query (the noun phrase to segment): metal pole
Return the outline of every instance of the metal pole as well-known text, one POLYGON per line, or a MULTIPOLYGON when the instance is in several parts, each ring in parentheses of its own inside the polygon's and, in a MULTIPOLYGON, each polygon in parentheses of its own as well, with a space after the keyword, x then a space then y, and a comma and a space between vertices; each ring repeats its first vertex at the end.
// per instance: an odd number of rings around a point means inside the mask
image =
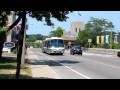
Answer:
POLYGON ((90 41, 89 43, 89 49, 90 47, 90 41))
POLYGON ((112 49, 112 28, 111 30, 111 34, 110 45, 110 49, 112 49))

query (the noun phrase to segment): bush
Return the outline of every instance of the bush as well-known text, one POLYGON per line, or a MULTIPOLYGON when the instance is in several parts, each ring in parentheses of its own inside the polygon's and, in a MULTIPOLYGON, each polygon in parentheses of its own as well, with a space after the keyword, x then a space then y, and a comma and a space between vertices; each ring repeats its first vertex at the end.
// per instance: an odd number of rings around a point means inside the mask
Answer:
POLYGON ((10 51, 12 51, 12 53, 16 54, 17 52, 17 50, 18 49, 14 48, 10 51))
POLYGON ((41 48, 41 43, 35 43, 34 46, 34 48, 41 48))
POLYGON ((103 48, 108 49, 110 48, 110 45, 108 44, 104 44, 103 48))
POLYGON ((94 45, 93 44, 92 48, 98 48, 98 46, 94 45))

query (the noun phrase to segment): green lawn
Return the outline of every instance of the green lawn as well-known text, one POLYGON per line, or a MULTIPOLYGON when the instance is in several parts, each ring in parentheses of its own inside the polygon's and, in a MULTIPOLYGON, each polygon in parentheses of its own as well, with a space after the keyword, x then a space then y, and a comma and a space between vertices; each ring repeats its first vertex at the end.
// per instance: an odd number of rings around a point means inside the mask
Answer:
MULTIPOLYGON (((16 59, 12 57, 2 57, 4 58, 0 59, 0 79, 15 79, 16 70, 17 62, 16 64, 16 59)), ((32 78, 31 75, 32 77, 31 71, 29 67, 29 63, 28 65, 26 62, 25 67, 24 69, 21 69, 20 74, 20 79, 31 79, 32 78)))

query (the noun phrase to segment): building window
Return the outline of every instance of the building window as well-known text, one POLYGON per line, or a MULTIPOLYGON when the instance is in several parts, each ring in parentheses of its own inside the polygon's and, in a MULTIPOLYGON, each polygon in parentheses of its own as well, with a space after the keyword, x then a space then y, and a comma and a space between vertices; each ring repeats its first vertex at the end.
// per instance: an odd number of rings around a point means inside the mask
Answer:
POLYGON ((77 28, 75 28, 76 32, 77 34, 77 28))

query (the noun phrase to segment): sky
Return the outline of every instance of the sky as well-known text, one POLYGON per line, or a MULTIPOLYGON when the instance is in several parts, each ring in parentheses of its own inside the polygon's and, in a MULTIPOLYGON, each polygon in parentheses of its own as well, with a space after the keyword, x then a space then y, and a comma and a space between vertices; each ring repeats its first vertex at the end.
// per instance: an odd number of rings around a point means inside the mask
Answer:
POLYGON ((113 30, 116 32, 118 32, 119 31, 120 33, 120 11, 79 11, 79 12, 81 15, 80 17, 78 14, 78 11, 74 11, 66 16, 70 17, 65 21, 67 22, 60 22, 55 19, 51 19, 55 26, 54 27, 54 28, 50 26, 44 25, 45 22, 44 21, 42 22, 38 21, 34 18, 28 17, 27 15, 28 21, 28 27, 27 34, 36 34, 49 35, 50 31, 55 30, 58 26, 62 27, 65 31, 70 31, 71 22, 76 21, 80 21, 84 22, 85 25, 90 19, 90 17, 92 17, 102 19, 106 19, 107 21, 111 21, 115 27, 113 30))

